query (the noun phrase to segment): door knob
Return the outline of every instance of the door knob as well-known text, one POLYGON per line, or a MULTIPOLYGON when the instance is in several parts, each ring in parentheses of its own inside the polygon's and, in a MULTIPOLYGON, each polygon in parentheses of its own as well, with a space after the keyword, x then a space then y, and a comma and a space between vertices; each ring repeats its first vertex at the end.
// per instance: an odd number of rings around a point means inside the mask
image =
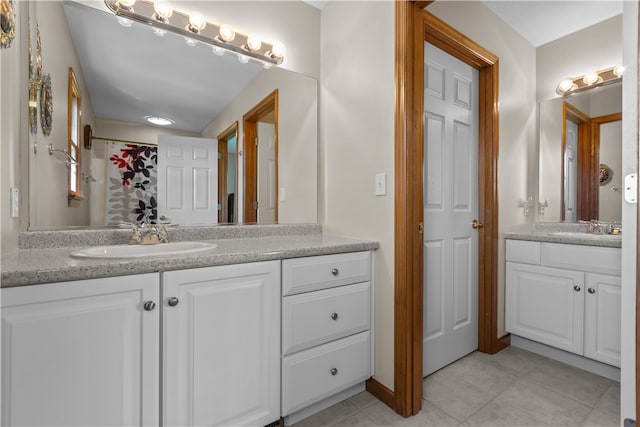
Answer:
POLYGON ((593 294, 597 291, 593 288, 588 288, 588 292, 591 294, 593 294))
POLYGON ((339 315, 335 312, 330 315, 330 316, 332 320, 337 320, 339 316, 337 316, 339 315))
POLYGON ((336 368, 331 368, 330 372, 332 376, 336 376, 338 372, 338 369, 336 368))
POLYGON ((168 303, 169 306, 174 307, 178 305, 179 301, 180 300, 176 297, 173 297, 169 298, 167 303, 168 303))
POLYGON ((144 310, 148 311, 152 311, 155 307, 155 302, 151 301, 146 301, 143 305, 144 310))
POLYGON ((338 276, 339 272, 340 271, 336 268, 333 268, 331 271, 332 275, 337 276, 338 276))
POLYGON ((573 287, 574 291, 579 292, 581 289, 581 287, 577 285, 574 285, 573 287))
POLYGON ((484 224, 480 222, 476 219, 475 218, 472 222, 472 228, 476 229, 480 228, 484 226, 484 224))

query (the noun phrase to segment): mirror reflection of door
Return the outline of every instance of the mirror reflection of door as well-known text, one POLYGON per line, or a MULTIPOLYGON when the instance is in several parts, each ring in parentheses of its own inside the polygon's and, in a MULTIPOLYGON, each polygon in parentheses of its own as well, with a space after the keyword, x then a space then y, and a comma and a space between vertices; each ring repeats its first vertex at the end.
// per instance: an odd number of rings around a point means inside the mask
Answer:
POLYGON ((597 129, 597 141, 599 145, 597 152, 599 157, 597 162, 598 168, 598 173, 601 164, 607 165, 610 170, 610 179, 604 182, 599 177, 598 206, 598 219, 602 221, 611 222, 620 222, 622 215, 622 128, 621 114, 615 114, 596 119, 606 120, 607 121, 597 122, 594 128, 597 129))
POLYGON ((278 90, 276 89, 252 109, 243 116, 243 121, 244 141, 243 139, 245 170, 244 213, 244 222, 273 223, 278 221, 277 179, 278 175, 278 90))
POLYGON ((218 144, 218 223, 231 223, 237 221, 237 193, 236 189, 237 177, 237 142, 238 122, 235 122, 221 133, 217 136, 218 144))

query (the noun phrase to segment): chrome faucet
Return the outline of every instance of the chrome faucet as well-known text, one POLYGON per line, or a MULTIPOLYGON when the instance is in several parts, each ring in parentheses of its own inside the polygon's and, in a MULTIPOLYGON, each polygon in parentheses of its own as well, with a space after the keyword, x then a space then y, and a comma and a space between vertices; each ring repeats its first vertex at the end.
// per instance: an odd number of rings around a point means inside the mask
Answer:
POLYGON ((131 223, 123 223, 119 224, 119 228, 127 228, 133 230, 129 242, 130 245, 152 245, 160 243, 168 243, 168 234, 165 226, 158 226, 154 224, 143 223, 139 226, 131 223))

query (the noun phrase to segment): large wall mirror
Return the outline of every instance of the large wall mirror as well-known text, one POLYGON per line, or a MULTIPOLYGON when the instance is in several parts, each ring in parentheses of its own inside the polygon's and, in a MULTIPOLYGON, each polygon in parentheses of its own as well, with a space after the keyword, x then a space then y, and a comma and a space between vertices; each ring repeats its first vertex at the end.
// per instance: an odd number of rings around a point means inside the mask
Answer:
POLYGON ((621 127, 622 113, 622 85, 618 82, 611 85, 594 89, 563 98, 557 98, 541 102, 539 106, 540 129, 539 138, 540 143, 539 176, 540 200, 548 204, 541 219, 548 221, 565 221, 570 222, 596 220, 611 222, 621 222, 622 184, 621 154, 622 140, 621 127))
MULTIPOLYGON (((84 88, 83 103, 89 103, 93 114, 83 113, 83 125, 91 124, 91 136, 85 136, 81 182, 82 200, 67 208, 59 204, 59 173, 65 169, 63 161, 42 152, 30 154, 30 229, 52 229, 70 227, 102 227, 133 219, 125 215, 130 209, 123 200, 134 198, 142 219, 166 216, 170 222, 185 224, 251 222, 317 222, 317 80, 277 67, 266 68, 257 62, 241 63, 235 54, 216 55, 210 46, 198 43, 194 47, 181 35, 156 32, 152 27, 134 22, 124 22, 106 11, 75 2, 31 1, 30 15, 40 28, 46 66, 65 61, 63 53, 54 59, 56 52, 75 52, 84 88), (209 197, 214 210, 205 220, 191 220, 180 212, 172 214, 182 198, 175 193, 182 190, 171 169, 149 174, 163 152, 156 151, 157 141, 170 141, 168 156, 181 150, 204 153, 211 157, 205 167, 211 180, 201 179, 205 189, 194 203, 201 204, 209 197), (271 156, 250 172, 245 159, 243 117, 273 93, 278 93, 273 113, 262 116, 256 121, 271 156), (117 166, 134 168, 136 184, 123 189, 117 166), (266 186, 260 200, 245 202, 246 189, 266 186), (146 122, 149 117, 168 118, 172 123, 163 126, 146 122), (267 209, 277 213, 266 216, 258 211, 267 209), (252 208, 258 213, 252 217, 246 215, 252 208), (140 159, 135 166, 129 161, 134 158, 140 159), (199 150, 201 141, 209 145, 199 150)), ((54 130, 64 121, 66 116, 54 116, 54 130)), ((55 134, 45 142, 63 147, 55 134)), ((54 95, 61 92, 54 87, 54 95)))

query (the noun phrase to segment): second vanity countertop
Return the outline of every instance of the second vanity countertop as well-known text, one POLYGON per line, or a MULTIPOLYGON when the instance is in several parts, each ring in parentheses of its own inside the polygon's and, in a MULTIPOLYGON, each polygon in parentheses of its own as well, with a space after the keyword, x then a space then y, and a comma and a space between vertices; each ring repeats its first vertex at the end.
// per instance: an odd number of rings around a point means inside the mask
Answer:
POLYGON ((622 235, 600 234, 592 234, 587 232, 588 224, 548 223, 541 222, 536 224, 534 230, 528 231, 513 231, 504 233, 505 239, 521 240, 568 244, 621 248, 622 240, 622 235))
MULTIPOLYGON (((307 229, 303 226, 290 227, 286 226, 271 226, 266 233, 257 226, 236 226, 242 237, 236 238, 229 234, 213 239, 208 234, 194 240, 217 244, 217 248, 191 255, 172 255, 131 259, 75 259, 70 257, 71 252, 91 244, 78 245, 76 239, 71 246, 57 247, 47 247, 40 249, 25 248, 2 257, 1 284, 2 288, 28 285, 115 276, 138 274, 222 265, 274 260, 377 249, 379 245, 377 241, 353 239, 322 234, 319 226, 311 226, 307 229), (244 227, 250 227, 248 232, 244 227)), ((229 233, 229 228, 225 227, 223 231, 229 233)), ((114 241, 101 244, 116 244, 114 241)), ((124 236, 122 230, 117 231, 124 236)))

